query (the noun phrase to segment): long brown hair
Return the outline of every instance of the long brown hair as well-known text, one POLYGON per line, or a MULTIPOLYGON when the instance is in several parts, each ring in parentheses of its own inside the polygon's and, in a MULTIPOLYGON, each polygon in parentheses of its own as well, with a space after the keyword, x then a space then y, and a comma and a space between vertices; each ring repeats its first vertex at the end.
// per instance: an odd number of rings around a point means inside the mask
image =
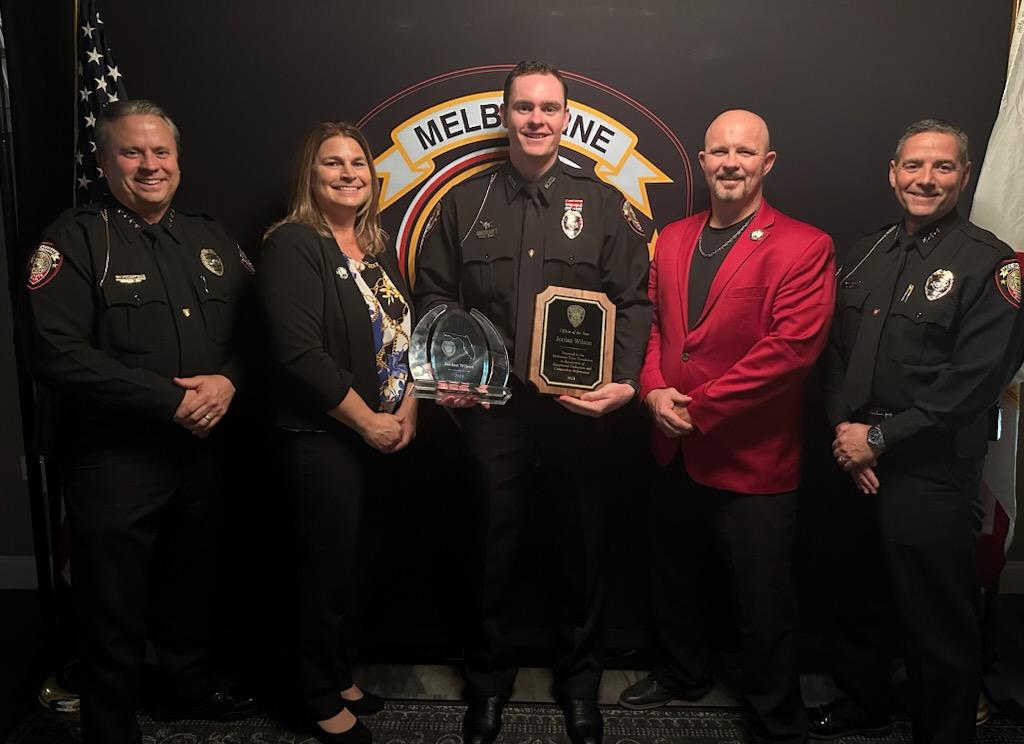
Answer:
POLYGON ((307 135, 297 157, 291 187, 288 213, 284 218, 271 226, 263 236, 267 237, 282 224, 297 223, 307 225, 325 237, 332 238, 333 234, 327 221, 315 200, 312 187, 312 175, 318 152, 322 144, 332 137, 339 136, 351 138, 359 144, 367 161, 370 174, 371 196, 357 212, 355 230, 355 237, 360 247, 367 255, 378 256, 386 246, 387 236, 380 226, 379 205, 379 183, 370 148, 363 134, 354 125, 336 120, 318 123, 307 135))

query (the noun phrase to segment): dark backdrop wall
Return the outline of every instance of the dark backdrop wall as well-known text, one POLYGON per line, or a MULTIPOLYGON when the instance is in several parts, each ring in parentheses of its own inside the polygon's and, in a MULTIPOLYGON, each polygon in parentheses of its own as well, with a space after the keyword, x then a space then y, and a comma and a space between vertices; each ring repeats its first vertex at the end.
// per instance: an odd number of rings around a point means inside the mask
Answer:
MULTIPOLYGON (((774 206, 832 233, 841 252, 854 238, 898 216, 885 174, 893 144, 906 123, 935 114, 961 123, 972 136, 972 159, 980 164, 1004 85, 1011 0, 967 4, 957 0, 791 0, 776 3, 654 0, 618 4, 580 1, 503 3, 439 2, 358 3, 329 0, 231 3, 202 1, 104 0, 100 11, 129 95, 154 99, 169 109, 183 132, 181 203, 212 213, 258 261, 260 234, 283 212, 292 157, 299 140, 314 122, 331 117, 358 121, 375 111, 367 128, 377 155, 391 146, 390 129, 428 105, 376 107, 410 86, 457 70, 512 64, 523 58, 544 58, 594 85, 573 82, 570 94, 597 108, 615 106, 615 117, 641 135, 637 151, 661 147, 656 162, 675 182, 650 185, 654 208, 647 225, 655 230, 708 202, 698 172, 691 193, 685 187, 685 163, 695 166, 706 123, 724 108, 748 107, 767 118, 779 159, 766 187, 774 206), (661 122, 683 148, 674 157, 652 123, 661 122)), ((372 506, 371 638, 383 647, 445 648, 457 644, 472 500, 458 485, 463 467, 456 433, 427 407, 411 487, 372 506)), ((21 227, 20 262, 45 221, 70 204, 72 154, 70 28, 40 19, 70 18, 70 0, 42 0, 28 5, 2 0, 4 16, 24 19, 13 31, 19 54, 12 62, 21 227)), ((253 617, 275 621, 287 549, 277 542, 287 509, 265 476, 269 449, 262 437, 251 436, 234 461, 237 471, 227 543, 234 553, 231 600, 237 600, 236 633, 254 637, 253 617)), ((637 644, 643 624, 643 590, 635 567, 643 551, 643 521, 648 475, 644 422, 624 412, 621 458, 606 467, 618 486, 609 626, 620 648, 637 644)), ((543 571, 543 518, 527 540, 521 591, 536 596, 543 571)), ((817 468, 822 442, 815 440, 807 482, 807 524, 827 505, 828 480, 817 468)), ((503 70, 438 87, 434 102, 500 87, 503 70)), ((543 627, 540 605, 526 602, 522 624, 525 629, 543 627)), ((802 550, 814 552, 814 537, 805 537, 802 550)), ((247 414, 258 421, 258 395, 247 414)))

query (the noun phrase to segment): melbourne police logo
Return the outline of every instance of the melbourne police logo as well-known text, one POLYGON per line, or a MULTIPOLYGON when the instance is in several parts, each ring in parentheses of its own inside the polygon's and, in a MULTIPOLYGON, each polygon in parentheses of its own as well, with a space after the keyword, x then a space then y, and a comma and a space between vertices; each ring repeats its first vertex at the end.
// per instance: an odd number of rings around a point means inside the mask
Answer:
MULTIPOLYGON (((410 86, 380 104, 357 123, 378 155, 374 162, 381 181, 380 206, 383 225, 391 236, 408 275, 415 281, 416 247, 436 223, 436 207, 449 189, 507 158, 507 133, 499 118, 504 79, 513 65, 496 65, 458 70, 410 86)), ((568 166, 586 170, 624 195, 623 214, 633 217, 632 228, 645 235, 652 256, 659 228, 692 212, 692 168, 686 150, 668 127, 647 107, 602 82, 562 70, 569 87, 569 125, 561 140, 560 159, 568 166)), ((583 229, 581 212, 566 204, 562 228, 570 239, 583 229)), ((474 230, 491 231, 493 226, 475 225, 474 230)))

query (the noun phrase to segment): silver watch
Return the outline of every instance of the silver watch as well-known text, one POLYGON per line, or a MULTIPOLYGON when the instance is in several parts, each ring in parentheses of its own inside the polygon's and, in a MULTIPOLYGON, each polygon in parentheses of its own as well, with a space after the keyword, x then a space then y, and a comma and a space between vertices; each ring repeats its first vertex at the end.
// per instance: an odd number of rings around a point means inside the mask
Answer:
POLYGON ((879 425, 876 424, 869 427, 866 436, 866 441, 875 451, 880 452, 884 450, 886 445, 885 444, 883 433, 879 425))

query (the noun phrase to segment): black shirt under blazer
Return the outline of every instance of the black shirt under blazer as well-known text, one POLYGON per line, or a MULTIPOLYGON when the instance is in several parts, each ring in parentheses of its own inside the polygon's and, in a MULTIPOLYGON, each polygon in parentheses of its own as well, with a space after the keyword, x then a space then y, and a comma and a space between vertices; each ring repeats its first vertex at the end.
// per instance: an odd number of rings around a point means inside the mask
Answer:
MULTIPOLYGON (((326 414, 343 400, 351 387, 373 411, 380 411, 379 387, 375 357, 376 351, 368 308, 343 255, 334 239, 324 237, 306 225, 290 223, 279 227, 266 238, 261 252, 257 279, 266 314, 273 357, 278 369, 276 424, 281 427, 308 430, 334 429, 340 424, 326 414)), ((408 303, 411 297, 394 252, 389 248, 376 258, 408 303)))

